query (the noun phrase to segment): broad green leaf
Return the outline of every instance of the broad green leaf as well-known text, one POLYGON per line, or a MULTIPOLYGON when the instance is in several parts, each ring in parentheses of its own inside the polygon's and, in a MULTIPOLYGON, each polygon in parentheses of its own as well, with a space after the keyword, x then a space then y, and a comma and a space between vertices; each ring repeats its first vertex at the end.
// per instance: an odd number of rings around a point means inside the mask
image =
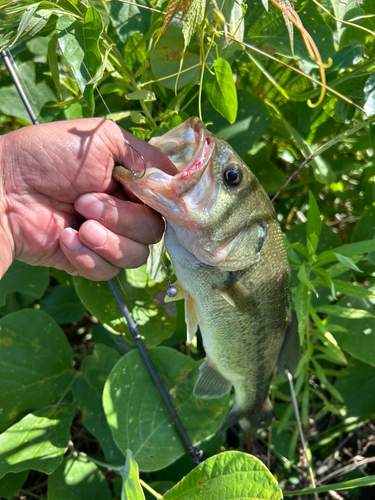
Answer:
MULTIPOLYGON (((18 64, 18 73, 22 78, 22 85, 27 88, 28 96, 33 110, 38 119, 40 118, 39 114, 44 105, 48 102, 56 102, 57 100, 55 95, 51 89, 47 84, 44 78, 36 78, 35 69, 35 65, 32 61, 29 61, 18 64)), ((2 86, 0 89, 0 111, 6 115, 15 117, 21 119, 24 124, 31 124, 31 120, 23 104, 15 87, 13 86, 2 86)))
MULTIPOLYGON (((331 0, 335 15, 337 19, 342 20, 346 20, 351 18, 351 15, 347 18, 346 14, 349 13, 359 5, 356 0, 347 0, 343 1, 337 0, 331 0)), ((346 28, 346 25, 338 21, 337 24, 338 39, 340 40, 346 28)))
POLYGON ((30 471, 26 470, 18 473, 10 473, 5 475, 0 481, 0 498, 10 499, 18 495, 20 489, 25 482, 28 476, 29 472, 30 471))
POLYGON ((102 22, 99 14, 94 8, 90 7, 86 12, 84 24, 67 16, 61 16, 57 23, 58 43, 63 55, 71 69, 81 92, 84 96, 87 105, 91 110, 94 106, 94 101, 93 92, 94 86, 87 83, 93 79, 100 66, 101 58, 98 46, 99 37, 102 31, 102 22))
POLYGON ((147 90, 142 90, 142 89, 130 93, 126 95, 125 96, 126 99, 131 100, 154 101, 156 100, 156 98, 155 93, 151 91, 147 90))
POLYGON ((283 498, 282 492, 278 487, 278 483, 264 464, 258 459, 248 454, 234 451, 228 451, 211 457, 199 465, 185 477, 174 487, 164 495, 163 500, 192 500, 197 499, 208 500, 215 499, 228 500, 232 499, 251 500, 278 500, 283 498))
MULTIPOLYGON (((164 305, 156 305, 154 296, 160 291, 161 285, 155 289, 145 288, 142 286, 133 286, 126 280, 124 271, 115 282, 121 281, 121 286, 120 290, 131 313, 135 321, 137 321, 137 327, 147 347, 148 346, 153 346, 158 344, 165 339, 170 337, 174 333, 176 322, 176 316, 170 315, 164 305)), ((134 342, 133 338, 128 328, 120 310, 106 282, 93 282, 76 276, 74 280, 77 292, 82 302, 92 314, 109 327, 118 333, 123 333, 129 341, 134 342)))
POLYGON ((192 37, 196 31, 199 26, 203 24, 205 14, 206 4, 206 0, 193 0, 184 21, 182 31, 184 37, 185 45, 185 49, 189 44, 192 37))
POLYGON ((338 378, 336 382, 335 386, 340 392, 344 398, 345 404, 349 415, 362 417, 366 417, 375 413, 375 367, 369 365, 354 359, 349 366, 347 372, 344 376, 338 378))
POLYGON ((49 474, 55 470, 60 464, 66 451, 70 437, 70 428, 74 414, 74 407, 70 405, 63 405, 59 407, 45 407, 27 415, 0 435, 0 448, 1 452, 0 469, 0 478, 10 472, 19 472, 30 469, 35 470, 49 474))
POLYGON ((267 130, 271 122, 271 117, 268 109, 263 100, 247 90, 239 89, 237 93, 238 101, 238 109, 236 121, 233 125, 229 125, 226 119, 207 102, 203 105, 202 110, 203 118, 205 122, 213 122, 208 127, 212 132, 228 142, 233 148, 239 156, 243 157, 248 153, 254 144, 267 130))
POLYGON ((115 32, 119 42, 117 45, 120 51, 124 48, 126 42, 133 33, 138 32, 144 34, 148 31, 150 23, 150 14, 147 10, 139 8, 137 4, 148 5, 147 3, 141 0, 140 1, 127 4, 119 2, 110 2, 110 30, 115 32))
POLYGON ((218 58, 215 63, 214 67, 215 75, 214 77, 208 73, 204 85, 204 89, 213 107, 225 118, 232 124, 235 122, 237 114, 238 103, 237 102, 237 93, 233 78, 232 70, 228 62, 222 58, 218 58))
POLYGON ((340 331, 334 330, 334 336, 342 349, 361 361, 368 364, 375 366, 375 306, 365 299, 356 297, 345 297, 338 302, 338 306, 330 306, 339 308, 339 314, 342 310, 346 311, 349 307, 349 316, 346 317, 329 315, 327 319, 327 328, 330 329, 330 323, 345 328, 346 331, 340 331), (354 309, 356 318, 350 317, 350 309, 354 309))
POLYGON ((356 254, 365 253, 375 250, 375 207, 372 206, 362 214, 361 218, 357 222, 353 231, 352 240, 353 243, 346 245, 350 247, 356 244, 353 242, 358 242, 357 245, 359 246, 365 243, 365 249, 358 252, 356 254))
POLYGON ((184 71, 178 75, 177 90, 191 83, 198 83, 200 72, 200 59, 199 52, 191 52, 188 47, 184 53, 183 63, 180 69, 180 63, 184 48, 184 41, 180 26, 172 22, 160 38, 150 57, 151 64, 151 68, 157 79, 166 78, 162 83, 168 89, 174 89, 176 85, 176 80, 177 76, 173 76, 165 78, 171 75, 177 75, 180 71, 184 71))
POLYGON ((253 155, 251 151, 244 159, 245 162, 259 181, 268 194, 275 193, 284 184, 286 177, 284 173, 272 162, 268 158, 269 152, 267 147, 263 147, 253 155))
POLYGON ((120 357, 116 351, 104 345, 99 344, 95 346, 93 354, 85 358, 81 367, 80 376, 76 378, 73 390, 74 392, 75 400, 79 403, 82 414, 82 421, 84 425, 92 435, 96 437, 102 449, 106 459, 111 464, 123 464, 124 457, 113 440, 112 434, 105 417, 102 402, 102 395, 104 384, 110 372, 120 357))
POLYGON ((121 500, 146 500, 141 486, 139 480, 139 476, 138 465, 136 461, 132 458, 132 454, 129 448, 126 452, 126 463, 121 471, 121 475, 123 480, 121 500))
POLYGON ((36 299, 39 299, 44 294, 49 282, 49 273, 48 268, 28 265, 19 261, 15 260, 0 281, 0 306, 3 306, 7 295, 14 292, 21 292, 27 294, 36 299))
MULTIPOLYGON (((311 235, 315 233, 318 241, 321 231, 321 227, 320 212, 314 196, 310 190, 309 192, 309 208, 307 212, 307 219, 306 226, 307 238, 311 237, 311 235)), ((315 252, 317 247, 314 244, 314 250, 315 252)))
MULTIPOLYGON (((143 471, 156 470, 167 466, 184 454, 185 450, 179 435, 151 377, 148 372, 138 350, 133 350, 120 359, 112 371, 105 385, 103 396, 104 409, 116 443, 124 453, 131 448, 135 459, 143 471)), ((163 347, 149 349, 149 353, 162 381, 193 444, 207 439, 215 433, 223 422, 228 411, 229 395, 222 398, 207 400, 196 399, 193 395, 193 390, 198 374, 198 363, 174 349, 163 347)))
POLYGON ((1 395, 0 429, 8 427, 18 416, 22 412, 40 407, 55 402, 68 387, 73 378, 72 357, 72 351, 63 332, 53 319, 45 313, 34 309, 25 309, 5 316, 0 321, 0 378, 2 386, 1 395))
POLYGON ((82 319, 86 311, 85 307, 81 302, 74 288, 70 287, 58 286, 55 287, 40 300, 41 310, 49 314, 57 323, 64 324, 68 324, 82 319))
POLYGON ((375 72, 372 72, 371 75, 367 81, 365 87, 364 86, 365 100, 364 109, 365 109, 367 116, 371 116, 375 114, 375 72))
POLYGON ((106 480, 102 473, 94 463, 88 462, 81 458, 80 459, 66 458, 62 464, 51 475, 48 482, 48 500, 111 500, 111 495, 110 489, 106 480))

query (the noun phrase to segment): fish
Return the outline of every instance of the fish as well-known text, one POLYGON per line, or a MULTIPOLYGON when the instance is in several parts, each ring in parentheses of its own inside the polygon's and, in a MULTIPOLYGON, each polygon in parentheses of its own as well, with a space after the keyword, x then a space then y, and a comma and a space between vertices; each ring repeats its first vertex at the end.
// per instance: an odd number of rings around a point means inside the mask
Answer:
POLYGON ((280 226, 272 203, 261 185, 249 168, 228 143, 211 133, 198 118, 192 117, 161 136, 152 138, 150 143, 164 152, 176 167, 175 176, 154 167, 147 169, 141 179, 122 166, 114 167, 113 177, 135 196, 162 215, 166 222, 165 245, 177 279, 174 290, 176 295, 166 300, 185 299, 185 317, 187 328, 187 341, 191 343, 199 327, 206 356, 199 369, 199 375, 194 388, 195 397, 205 399, 217 398, 229 393, 234 388, 234 403, 221 428, 223 430, 238 422, 242 428, 253 434, 260 428, 268 428, 274 415, 268 393, 276 366, 284 379, 286 368, 293 374, 299 361, 299 343, 298 332, 291 321, 290 288, 290 271, 280 226))

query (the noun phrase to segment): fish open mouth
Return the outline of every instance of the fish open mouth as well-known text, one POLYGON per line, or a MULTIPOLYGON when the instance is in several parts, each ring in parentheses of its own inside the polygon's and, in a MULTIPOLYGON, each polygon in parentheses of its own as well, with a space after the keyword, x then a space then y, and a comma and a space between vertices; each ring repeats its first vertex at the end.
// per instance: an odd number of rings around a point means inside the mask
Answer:
MULTIPOLYGON (((177 169, 173 181, 174 189, 178 197, 182 195, 198 182, 208 163, 211 157, 214 147, 210 134, 204 125, 198 118, 192 117, 163 136, 150 139, 150 144, 162 150, 170 159, 177 169)), ((149 175, 152 176, 151 170, 149 175)))

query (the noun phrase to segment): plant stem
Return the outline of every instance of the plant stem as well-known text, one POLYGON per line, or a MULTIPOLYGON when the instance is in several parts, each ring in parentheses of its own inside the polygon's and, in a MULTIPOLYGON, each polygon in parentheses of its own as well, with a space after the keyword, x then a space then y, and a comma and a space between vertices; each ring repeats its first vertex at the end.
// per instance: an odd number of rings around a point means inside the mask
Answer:
POLYGON ((163 497, 162 495, 157 492, 152 488, 145 482, 141 479, 139 479, 140 483, 143 488, 147 490, 154 496, 158 499, 162 499, 163 497))

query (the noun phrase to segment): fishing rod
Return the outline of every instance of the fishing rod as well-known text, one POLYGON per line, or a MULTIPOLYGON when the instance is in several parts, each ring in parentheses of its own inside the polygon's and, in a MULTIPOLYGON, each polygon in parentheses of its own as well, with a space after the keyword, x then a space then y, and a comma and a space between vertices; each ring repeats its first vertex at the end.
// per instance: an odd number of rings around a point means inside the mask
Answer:
MULTIPOLYGON (((137 346, 149 373, 159 392, 180 436, 182 442, 192 461, 195 466, 199 465, 203 452, 197 447, 193 445, 181 421, 161 380, 148 352, 139 332, 137 326, 116 285, 113 280, 108 280, 108 284, 119 308, 125 319, 132 336, 137 346)), ((0 49, 0 53, 6 67, 18 93, 31 120, 35 126, 39 123, 25 94, 21 84, 5 50, 0 49)), ((125 141, 140 157, 145 166, 144 158, 135 148, 125 141)))

